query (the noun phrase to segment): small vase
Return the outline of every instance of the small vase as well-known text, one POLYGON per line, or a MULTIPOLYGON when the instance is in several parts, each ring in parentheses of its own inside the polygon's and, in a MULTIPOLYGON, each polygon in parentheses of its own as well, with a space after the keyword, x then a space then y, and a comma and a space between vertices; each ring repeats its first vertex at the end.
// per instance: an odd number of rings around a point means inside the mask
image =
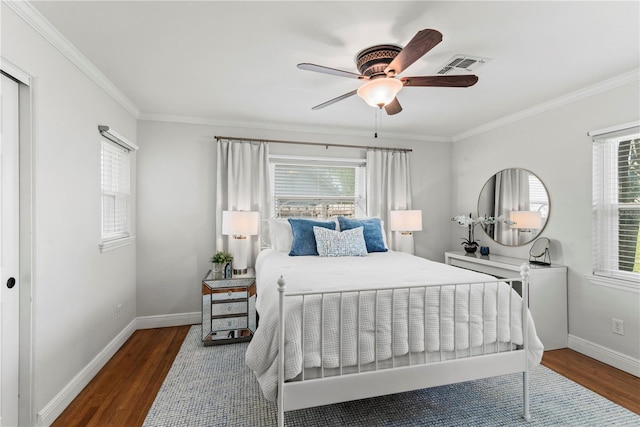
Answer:
POLYGON ((469 245, 465 244, 464 246, 465 252, 471 254, 476 252, 477 248, 477 246, 475 245, 469 245))
POLYGON ((223 271, 226 264, 227 263, 213 263, 213 272, 217 274, 221 274, 223 271))

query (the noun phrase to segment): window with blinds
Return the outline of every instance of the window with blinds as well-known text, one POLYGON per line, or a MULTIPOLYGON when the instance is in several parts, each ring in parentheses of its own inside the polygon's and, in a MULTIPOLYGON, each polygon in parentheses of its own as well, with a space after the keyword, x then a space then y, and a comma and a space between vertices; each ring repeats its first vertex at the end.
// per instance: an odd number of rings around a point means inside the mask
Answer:
POLYGON ((593 222, 594 274, 613 278, 630 280, 640 285, 640 126, 600 134, 593 137, 593 222))
POLYGON ((339 215, 350 217, 358 217, 365 216, 366 208, 366 184, 364 160, 295 158, 291 157, 285 158, 271 156, 271 170, 275 212, 275 216, 283 218, 294 217, 316 218, 321 219, 339 215))
POLYGON ((101 149, 102 217, 102 240, 107 241, 130 236, 130 154, 129 150, 103 139, 101 149))

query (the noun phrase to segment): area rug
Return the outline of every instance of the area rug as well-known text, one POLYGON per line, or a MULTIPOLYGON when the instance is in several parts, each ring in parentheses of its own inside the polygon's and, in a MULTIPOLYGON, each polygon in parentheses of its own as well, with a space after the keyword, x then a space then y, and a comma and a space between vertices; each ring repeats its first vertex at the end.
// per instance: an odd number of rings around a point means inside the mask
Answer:
MULTIPOLYGON (((640 417, 543 366, 539 366, 530 374, 531 406, 532 422, 522 420, 522 374, 514 374, 415 391, 289 412, 285 414, 286 426, 293 426, 531 426, 640 426, 640 417)), ((144 422, 146 427, 173 426, 196 427, 213 426, 276 426, 276 405, 264 399, 253 373, 245 366, 244 356, 248 343, 204 347, 200 340, 200 325, 191 328, 144 422)))

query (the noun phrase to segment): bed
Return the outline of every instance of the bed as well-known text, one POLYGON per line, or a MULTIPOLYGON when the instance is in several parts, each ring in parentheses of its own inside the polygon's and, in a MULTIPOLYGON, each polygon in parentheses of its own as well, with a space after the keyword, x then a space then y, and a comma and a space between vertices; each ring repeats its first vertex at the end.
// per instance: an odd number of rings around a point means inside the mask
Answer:
MULTIPOLYGON (((499 280, 493 277, 394 251, 368 253, 364 256, 325 257, 319 256, 293 256, 275 249, 262 250, 256 260, 257 308, 261 321, 246 352, 246 363, 255 374, 265 398, 278 403, 278 425, 283 426, 286 411, 413 390, 517 372, 523 372, 523 417, 529 420, 528 370, 540 363, 543 349, 528 311, 513 286, 514 280, 499 280)), ((522 267, 522 294, 526 296, 528 283, 528 265, 522 267)))

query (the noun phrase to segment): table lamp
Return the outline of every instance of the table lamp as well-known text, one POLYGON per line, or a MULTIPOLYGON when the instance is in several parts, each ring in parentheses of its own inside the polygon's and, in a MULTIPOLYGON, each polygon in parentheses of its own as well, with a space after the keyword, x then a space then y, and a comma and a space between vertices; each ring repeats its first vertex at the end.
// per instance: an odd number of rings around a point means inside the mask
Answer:
POLYGON ((422 210, 397 210, 390 212, 390 227, 391 231, 398 231, 401 233, 400 242, 400 251, 405 253, 414 254, 414 245, 412 231, 422 231, 422 210))
POLYGON ((510 211, 510 220, 514 222, 510 227, 518 230, 518 240, 520 241, 521 236, 526 240, 531 240, 534 236, 533 232, 542 228, 542 222, 541 213, 537 211, 510 211))
POLYGON ((231 243, 231 252, 234 256, 233 265, 233 274, 247 274, 247 257, 249 249, 249 242, 248 236, 257 235, 258 231, 259 216, 258 212, 238 211, 223 211, 222 220, 222 234, 234 236, 231 243))

